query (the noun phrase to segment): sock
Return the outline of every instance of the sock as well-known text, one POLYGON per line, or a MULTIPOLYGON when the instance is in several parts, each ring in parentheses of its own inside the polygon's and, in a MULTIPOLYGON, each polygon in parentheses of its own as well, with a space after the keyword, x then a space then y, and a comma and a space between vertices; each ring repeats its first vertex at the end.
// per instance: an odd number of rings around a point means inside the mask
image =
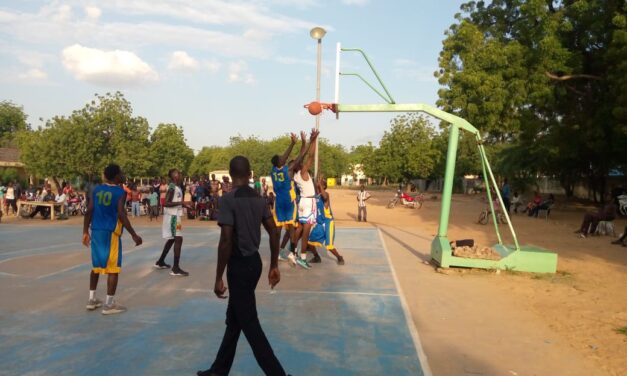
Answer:
POLYGON ((173 270, 174 269, 180 268, 179 267, 180 256, 174 256, 173 270))
POLYGON ((292 242, 290 242, 290 252, 295 253, 296 251, 296 247, 294 243, 292 242))
POLYGON ((94 300, 95 298, 95 296, 96 290, 90 290, 89 293, 89 300, 94 300))
POLYGON ((306 258, 306 252, 301 252, 300 257, 302 260, 306 260, 307 256, 306 258))
POLYGON ((113 302, 113 297, 115 296, 111 295, 107 295, 106 297, 106 301, 105 304, 107 305, 111 305, 113 302))

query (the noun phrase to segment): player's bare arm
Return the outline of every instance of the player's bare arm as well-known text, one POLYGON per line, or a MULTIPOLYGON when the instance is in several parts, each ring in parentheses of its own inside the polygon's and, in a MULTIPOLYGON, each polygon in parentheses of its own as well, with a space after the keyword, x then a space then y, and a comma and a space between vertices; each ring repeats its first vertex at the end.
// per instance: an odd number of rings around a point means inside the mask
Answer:
POLYGON ((314 162, 315 158, 316 144, 316 140, 320 132, 314 129, 313 129, 311 133, 309 145, 309 153, 308 157, 303 164, 301 171, 301 176, 306 182, 309 178, 309 173, 308 171, 311 167, 314 162))
POLYGON ((90 245, 90 240, 89 230, 91 223, 93 212, 93 200, 89 199, 88 201, 87 210, 84 217, 83 235, 82 240, 83 245, 87 247, 90 245))
POLYGON ((276 226, 273 218, 269 217, 262 222, 264 227, 268 234, 271 253, 270 269, 269 270, 268 278, 270 286, 273 288, 280 282, 280 273, 278 267, 279 243, 279 234, 276 230, 276 226))
POLYGON ((127 216, 125 208, 125 199, 124 194, 118 202, 118 218, 122 224, 124 228, 128 231, 136 245, 137 246, 141 245, 143 241, 141 237, 136 233, 131 224, 127 216))
POLYGON ((307 141, 307 136, 305 132, 301 130, 300 134, 301 138, 301 147, 298 155, 294 161, 288 166, 288 171, 290 175, 292 178, 295 171, 294 170, 301 162, 306 154, 308 150, 307 141))
POLYGON ((227 225, 222 225, 220 239, 218 247, 218 257, 216 271, 216 276, 214 288, 214 292, 218 298, 224 299, 227 298, 226 293, 227 289, 224 285, 223 279, 223 275, 231 255, 233 240, 233 226, 227 225))
POLYGON ((329 195, 327 191, 326 191, 324 187, 323 180, 324 179, 321 175, 317 180, 317 182, 318 190, 320 194, 324 201, 325 207, 329 208, 330 203, 329 202, 329 195))
POLYGON ((297 138, 296 134, 292 133, 290 133, 290 144, 287 148, 285 152, 280 156, 279 161, 279 167, 281 167, 285 165, 286 164, 295 144, 296 144, 297 138))

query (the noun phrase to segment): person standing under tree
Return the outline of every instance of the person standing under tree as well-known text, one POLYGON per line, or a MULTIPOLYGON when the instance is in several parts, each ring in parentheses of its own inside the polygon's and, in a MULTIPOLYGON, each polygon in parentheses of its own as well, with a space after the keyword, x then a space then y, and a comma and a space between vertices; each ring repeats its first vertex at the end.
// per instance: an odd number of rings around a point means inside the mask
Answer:
POLYGON ((180 260, 183 238, 181 233, 182 225, 183 208, 192 209, 183 200, 183 193, 180 186, 180 172, 176 169, 172 169, 167 173, 171 181, 166 192, 166 196, 164 206, 164 214, 162 230, 162 236, 166 241, 161 255, 154 267, 158 269, 169 269, 170 265, 165 263, 165 258, 174 244, 174 254, 173 265, 169 275, 176 276, 189 276, 189 273, 181 269, 179 264, 180 260))
POLYGON ((93 190, 84 219, 82 243, 87 247, 91 246, 92 268, 90 275, 89 299, 85 309, 92 311, 102 306, 102 301, 97 299, 95 295, 100 274, 108 274, 107 295, 102 314, 107 315, 125 312, 126 308, 113 301, 118 282, 118 276, 121 271, 122 259, 122 245, 121 238, 123 227, 130 233, 136 246, 142 245, 142 238, 136 234, 127 217, 125 208, 126 198, 126 192, 119 185, 122 180, 122 173, 118 165, 110 164, 104 169, 105 184, 96 186, 93 190), (89 231, 91 227, 91 235, 89 231))
POLYGON ((365 190, 365 186, 363 184, 360 186, 360 190, 357 194, 358 208, 358 221, 362 221, 362 217, 364 222, 367 222, 367 216, 366 201, 372 196, 365 190))
POLYGON ((223 195, 220 200, 220 211, 218 215, 218 224, 222 228, 218 248, 218 258, 214 291, 218 298, 226 299, 226 288, 223 281, 223 275, 226 268, 228 286, 230 293, 226 315, 226 330, 215 360, 210 369, 196 372, 200 376, 226 375, 230 372, 234 359, 238 340, 242 331, 250 345, 257 362, 266 375, 275 376, 285 376, 285 371, 276 357, 268 340, 260 324, 256 307, 255 290, 262 272, 262 262, 258 251, 261 237, 261 224, 269 235, 271 255, 268 279, 272 289, 280 282, 280 273, 278 267, 278 238, 273 218, 264 199, 247 185, 251 173, 249 160, 242 156, 236 156, 230 161, 229 172, 233 179, 234 186, 232 191, 223 195))
POLYGON ((511 193, 507 178, 505 178, 504 181, 501 191, 501 194, 505 208, 506 211, 509 215, 510 211, 511 202, 510 195, 511 193))

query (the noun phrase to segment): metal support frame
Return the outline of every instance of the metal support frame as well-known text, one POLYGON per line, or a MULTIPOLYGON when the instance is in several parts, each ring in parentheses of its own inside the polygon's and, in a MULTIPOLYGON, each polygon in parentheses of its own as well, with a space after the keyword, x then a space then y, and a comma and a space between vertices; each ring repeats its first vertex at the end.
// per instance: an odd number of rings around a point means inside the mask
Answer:
POLYGON ((456 266, 492 269, 510 269, 514 270, 547 273, 555 273, 557 266, 557 255, 540 248, 532 246, 521 247, 519 243, 508 213, 504 211, 506 220, 514 245, 510 246, 504 245, 502 240, 489 186, 495 187, 496 194, 501 207, 505 208, 497 183, 489 163, 482 141, 481 132, 464 119, 426 104, 396 104, 390 93, 367 56, 361 49, 353 48, 342 48, 337 44, 335 102, 331 108, 337 115, 341 112, 418 112, 425 113, 450 124, 446 166, 438 232, 431 245, 431 258, 443 267, 456 266), (498 243, 494 248, 503 257, 499 261, 479 259, 470 259, 453 256, 451 247, 448 237, 448 231, 459 134, 460 129, 473 135, 476 139, 482 165, 483 174, 486 185, 488 199, 498 243), (388 103, 384 104, 339 104, 339 78, 341 74, 356 76, 388 103), (341 73, 339 69, 340 51, 352 51, 359 52, 365 59, 384 91, 385 95, 379 91, 359 74, 355 73, 341 73))

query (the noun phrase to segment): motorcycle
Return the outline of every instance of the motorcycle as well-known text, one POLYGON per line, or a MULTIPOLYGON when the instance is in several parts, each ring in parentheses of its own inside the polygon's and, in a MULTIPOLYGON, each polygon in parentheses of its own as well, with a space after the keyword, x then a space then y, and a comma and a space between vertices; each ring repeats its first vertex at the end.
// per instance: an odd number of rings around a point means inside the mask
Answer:
POLYGON ((617 196, 617 199, 619 207, 619 211, 623 216, 627 216, 627 194, 623 194, 625 195, 621 195, 617 196))
POLYGON ((68 215, 75 216, 79 214, 79 213, 83 215, 86 213, 86 206, 83 198, 82 195, 77 195, 70 197, 67 202, 68 204, 68 215))
POLYGON ((388 209, 394 208, 399 201, 403 206, 413 208, 411 209, 421 208, 424 201, 424 195, 421 193, 414 196, 406 194, 407 193, 397 190, 395 197, 390 200, 387 205, 388 209))

